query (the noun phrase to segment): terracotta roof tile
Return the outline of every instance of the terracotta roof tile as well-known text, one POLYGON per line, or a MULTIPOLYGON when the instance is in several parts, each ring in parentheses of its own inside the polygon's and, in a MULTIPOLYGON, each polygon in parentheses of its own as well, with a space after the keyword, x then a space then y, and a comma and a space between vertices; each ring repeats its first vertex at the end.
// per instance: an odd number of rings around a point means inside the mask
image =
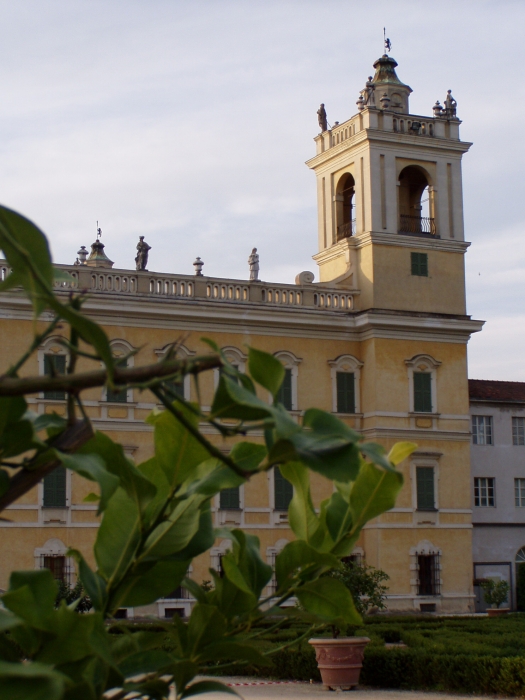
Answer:
POLYGON ((469 394, 471 400, 479 400, 505 402, 525 402, 525 382, 498 381, 494 380, 485 380, 469 379, 469 394))

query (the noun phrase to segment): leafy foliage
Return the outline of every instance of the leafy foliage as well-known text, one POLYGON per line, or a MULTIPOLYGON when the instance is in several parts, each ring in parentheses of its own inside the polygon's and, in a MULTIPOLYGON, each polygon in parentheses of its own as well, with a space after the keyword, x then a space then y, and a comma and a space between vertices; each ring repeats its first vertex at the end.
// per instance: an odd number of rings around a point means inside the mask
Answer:
POLYGON ((484 592, 485 599, 488 604, 497 608, 508 599, 508 595, 510 588, 510 586, 507 581, 503 580, 496 581, 492 579, 488 578, 482 581, 480 585, 484 592))
POLYGON ((75 361, 80 354, 106 366, 105 380, 111 388, 118 371, 105 332, 81 313, 82 296, 54 294, 53 273, 47 241, 37 227, 20 215, 0 207, 0 243, 13 270, 3 289, 20 285, 33 304, 35 316, 50 308, 57 316, 0 383, 0 489, 16 488, 21 476, 38 477, 56 467, 69 469, 97 484, 100 523, 94 548, 94 568, 87 563, 92 557, 75 549, 67 552, 77 563, 79 580, 93 607, 90 615, 77 614, 78 600, 68 604, 67 596, 55 607, 59 587, 48 570, 13 572, 0 612, 0 695, 50 700, 95 700, 111 689, 116 699, 130 693, 154 699, 166 698, 172 681, 179 699, 218 689, 217 683, 192 682, 196 675, 211 664, 227 668, 232 662, 263 665, 269 656, 251 643, 251 627, 271 615, 278 626, 298 616, 308 623, 304 638, 328 625, 359 624, 360 618, 347 587, 338 579, 321 577, 351 551, 365 523, 392 507, 404 480, 395 467, 415 446, 396 446, 388 456, 378 444, 367 443, 334 415, 311 408, 298 423, 275 398, 270 405, 257 396, 257 385, 277 398, 284 375, 283 367, 272 355, 249 348, 248 374, 241 374, 209 340, 214 356, 177 364, 171 376, 166 376, 166 366, 159 362, 158 374, 134 386, 152 391, 165 408, 147 419, 154 429, 154 456, 136 467, 125 455, 122 446, 98 432, 87 442, 72 444, 65 439, 76 425, 75 406, 83 410, 80 395, 86 379, 75 373, 75 361), (237 486, 277 465, 295 488, 289 512, 290 525, 297 539, 282 550, 276 560, 277 593, 265 599, 264 592, 272 577, 272 569, 261 556, 258 538, 238 530, 213 531, 210 502, 221 490, 237 486), (69 324, 68 404, 67 419, 31 416, 23 397, 25 385, 39 391, 38 378, 29 383, 17 376, 26 359, 54 329, 59 319, 69 324), (120 608, 150 604, 183 584, 197 600, 188 621, 161 622, 166 634, 126 628, 118 635, 110 634, 104 623, 120 608), (199 372, 219 366, 223 369, 209 413, 173 394, 167 380, 192 372, 197 383, 199 372), (231 540, 231 551, 222 558, 222 576, 212 569, 213 587, 206 590, 185 576, 191 561, 211 548, 217 536, 231 540), (335 491, 316 511, 311 498, 310 470, 334 481, 335 491), (204 422, 231 443, 225 455, 198 428, 204 422), (304 612, 282 605, 294 597, 300 601, 304 612), (264 443, 249 441, 250 432, 263 430, 264 443), (164 649, 167 634, 171 651, 164 649), (79 339, 89 348, 79 350, 79 339))
POLYGON ((388 589, 384 583, 390 579, 384 571, 365 564, 359 565, 349 562, 343 564, 342 568, 329 572, 328 576, 335 578, 342 582, 348 589, 351 593, 356 609, 360 615, 364 615, 370 610, 374 608, 381 610, 386 607, 384 603, 385 596, 388 589))
POLYGON ((73 587, 69 582, 61 581, 57 581, 58 587, 58 591, 55 603, 55 607, 59 607, 63 599, 67 605, 75 604, 75 610, 79 613, 85 613, 90 611, 93 607, 89 596, 85 595, 81 581, 79 580, 73 587))

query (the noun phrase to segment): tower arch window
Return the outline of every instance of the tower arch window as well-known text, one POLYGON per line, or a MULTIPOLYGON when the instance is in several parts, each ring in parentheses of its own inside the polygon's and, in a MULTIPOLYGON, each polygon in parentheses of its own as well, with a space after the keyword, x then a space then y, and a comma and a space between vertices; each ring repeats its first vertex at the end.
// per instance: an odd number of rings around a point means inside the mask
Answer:
POLYGON ((409 409, 410 413, 437 413, 437 370, 441 362, 428 355, 417 355, 412 358, 404 361, 407 366, 409 385, 409 409))
POLYGON ((337 224, 336 237, 336 243, 355 234, 354 198, 355 190, 355 181, 353 177, 350 173, 346 173, 338 180, 335 197, 336 203, 336 220, 337 224))
MULTIPOLYGON (((55 376, 66 374, 66 369, 68 357, 67 351, 63 344, 63 338, 60 336, 53 336, 45 341, 40 347, 38 353, 39 371, 40 375, 55 376)), ((49 400, 66 400, 66 391, 49 390, 43 392, 42 397, 49 400)))
MULTIPOLYGON (((115 360, 119 361, 119 366, 130 368, 134 366, 134 356, 129 354, 135 349, 131 344, 124 340, 114 340, 110 342, 111 350, 115 360)), ((121 389, 104 387, 103 394, 103 400, 112 403, 129 403, 133 402, 133 389, 121 389)))
POLYGON ((282 404, 288 411, 294 411, 298 410, 298 365, 302 360, 289 351, 279 351, 273 354, 283 365, 285 369, 285 377, 276 398, 278 402, 282 404))
POLYGON ((399 175, 399 233, 415 235, 424 235, 437 236, 434 214, 433 189, 429 175, 421 166, 411 165, 404 168, 399 175))
POLYGON ((332 409, 333 413, 350 414, 361 413, 360 400, 360 371, 363 365, 361 361, 351 355, 342 355, 337 358, 328 362, 331 369, 332 397, 332 409))
MULTIPOLYGON (((174 394, 186 400, 190 400, 191 380, 191 376, 187 374, 179 380, 174 379, 167 382, 170 389, 174 394)), ((189 359, 197 353, 190 350, 181 344, 175 344, 175 359, 189 359)), ((165 357, 170 350, 174 348, 174 343, 170 343, 163 347, 154 351, 160 361, 165 357)))

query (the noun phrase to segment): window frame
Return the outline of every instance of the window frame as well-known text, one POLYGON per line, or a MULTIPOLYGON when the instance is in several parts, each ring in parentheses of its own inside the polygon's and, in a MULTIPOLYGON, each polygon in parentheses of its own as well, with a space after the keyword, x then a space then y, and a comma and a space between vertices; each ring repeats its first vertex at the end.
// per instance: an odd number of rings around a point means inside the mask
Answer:
POLYGON ((436 505, 436 479, 434 466, 417 464, 415 467, 415 473, 416 481, 415 479, 416 493, 416 509, 419 511, 429 511, 433 512, 437 510, 436 505), (427 479, 428 482, 432 484, 432 505, 427 505, 423 503, 424 499, 424 494, 420 492, 420 480, 419 476, 424 474, 430 474, 431 479, 427 479))
POLYGON ((434 416, 438 414, 437 370, 443 364, 431 356, 426 354, 418 354, 410 359, 404 360, 407 367, 409 398, 409 413, 425 416, 434 416), (415 397, 414 374, 418 372, 430 374, 431 406, 432 411, 415 411, 415 397))
MULTIPOLYGON (((54 357, 61 356, 65 357, 65 369, 67 372, 67 366, 69 359, 69 354, 66 349, 62 344, 65 339, 64 337, 57 335, 49 338, 39 347, 37 356, 38 360, 38 366, 39 376, 46 376, 46 364, 45 357, 47 356, 54 357)), ((54 398, 46 395, 46 393, 52 393, 42 391, 39 395, 39 399, 52 402, 63 401, 67 399, 67 392, 59 392, 64 394, 62 398, 54 398)))
POLYGON ((428 253, 424 253, 413 251, 411 253, 411 276, 424 277, 429 277, 428 262, 428 253))
MULTIPOLYGON (((162 360, 170 349, 175 345, 176 345, 175 359, 188 359, 196 355, 196 351, 191 351, 185 346, 172 343, 169 343, 162 348, 154 350, 155 355, 157 356, 159 360, 162 360)), ((182 385, 182 392, 181 396, 184 400, 189 401, 191 400, 191 375, 185 375, 182 385)))
POLYGON ((512 442, 513 446, 525 446, 525 417, 519 416, 512 416, 512 442))
POLYGON ((361 379, 361 370, 364 363, 352 355, 346 354, 340 356, 333 360, 329 360, 332 388, 332 412, 339 415, 361 415, 360 387, 361 379), (352 373, 354 376, 354 413, 339 413, 338 408, 337 373, 352 373))
MULTIPOLYGON (((127 355, 135 349, 128 341, 121 339, 115 339, 110 341, 110 348, 115 358, 118 359, 123 356, 127 355)), ((108 398, 108 393, 107 386, 103 386, 101 401, 110 405, 123 406, 133 404, 133 389, 129 388, 126 391, 126 401, 114 401, 108 398)), ((130 368, 134 367, 134 355, 130 355, 127 360, 126 368, 130 368)), ((125 392, 117 392, 121 394, 125 392)))
POLYGON ((294 489, 292 483, 285 479, 285 478, 280 471, 278 466, 276 466, 271 469, 272 481, 271 485, 272 489, 272 510, 276 512, 283 513, 287 512, 292 498, 294 494, 294 489), (291 486, 291 492, 290 499, 286 507, 278 507, 277 504, 276 491, 277 485, 275 477, 276 473, 275 469, 279 470, 280 477, 291 486))
MULTIPOLYGON (((291 408, 286 410, 293 411, 299 411, 298 402, 298 367, 302 360, 289 351, 275 351, 274 355, 283 365, 285 369, 291 370, 291 408)), ((270 402, 274 401, 272 396, 269 397, 270 402)))
POLYGON ((472 444, 479 446, 494 446, 494 427, 493 416, 488 414, 471 414, 471 422, 472 444), (487 441, 486 437, 488 432, 485 427, 483 431, 483 442, 479 442, 479 430, 478 419, 483 419, 483 423, 487 422, 487 425, 490 429, 490 441, 487 441))
POLYGON ((517 477, 514 480, 515 504, 515 507, 525 507, 525 478, 517 477))
POLYGON ((474 507, 479 508, 496 508, 496 494, 495 477, 484 477, 476 476, 474 479, 474 507), (483 485, 479 482, 487 482, 484 484, 486 491, 486 496, 487 503, 485 504, 481 503, 482 498, 480 488, 483 485), (490 499, 492 499, 492 503, 489 503, 490 499), (493 494, 489 494, 491 490, 493 494), (475 502, 477 498, 478 503, 475 502))

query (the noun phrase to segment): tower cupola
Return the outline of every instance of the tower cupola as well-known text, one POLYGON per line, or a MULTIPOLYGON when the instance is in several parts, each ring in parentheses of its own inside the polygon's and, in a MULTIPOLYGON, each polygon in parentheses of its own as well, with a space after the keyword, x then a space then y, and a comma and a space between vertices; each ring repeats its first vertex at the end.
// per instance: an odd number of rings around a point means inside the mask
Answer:
POLYGON ((396 73, 395 69, 398 65, 395 59, 385 54, 373 63, 375 70, 375 74, 371 80, 369 79, 364 91, 360 94, 366 93, 370 94, 371 90, 374 92, 375 106, 381 108, 387 108, 391 111, 405 114, 409 114, 409 96, 412 90, 409 86, 401 82, 396 73))

